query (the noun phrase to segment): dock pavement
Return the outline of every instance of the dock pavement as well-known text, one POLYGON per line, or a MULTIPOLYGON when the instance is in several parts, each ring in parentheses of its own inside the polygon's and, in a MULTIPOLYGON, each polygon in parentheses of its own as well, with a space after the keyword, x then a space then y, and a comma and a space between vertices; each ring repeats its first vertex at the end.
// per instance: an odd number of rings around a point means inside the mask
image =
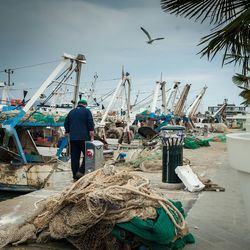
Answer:
MULTIPOLYGON (((226 144, 221 142, 213 142, 210 147, 205 147, 194 150, 184 150, 184 156, 190 160, 193 169, 200 177, 209 178, 214 183, 225 188, 226 192, 204 191, 196 193, 191 193, 185 190, 169 190, 160 188, 161 178, 161 172, 153 173, 135 172, 142 175, 150 180, 153 187, 159 192, 167 198, 181 201, 187 213, 187 220, 190 231, 196 239, 196 243, 185 247, 188 250, 250 250, 250 227, 247 221, 246 213, 239 188, 239 183, 236 171, 229 166, 226 144)), ((0 230, 2 224, 7 222, 12 223, 20 223, 31 216, 35 212, 37 204, 42 200, 59 192, 67 184, 65 179, 62 187, 55 190, 44 189, 11 199, 0 203, 0 230)), ((23 250, 28 249, 49 249, 53 250, 62 249, 76 249, 65 242, 56 242, 44 245, 33 244, 16 247, 9 246, 3 249, 23 250)))

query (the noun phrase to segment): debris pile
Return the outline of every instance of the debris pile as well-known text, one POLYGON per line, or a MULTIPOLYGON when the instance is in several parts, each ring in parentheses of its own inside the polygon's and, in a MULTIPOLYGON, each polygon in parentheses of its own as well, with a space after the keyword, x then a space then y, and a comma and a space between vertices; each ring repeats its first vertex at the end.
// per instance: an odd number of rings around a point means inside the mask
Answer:
POLYGON ((186 243, 194 243, 194 238, 189 232, 184 217, 184 212, 180 202, 175 202, 165 199, 150 188, 149 181, 146 179, 124 170, 120 171, 115 170, 113 166, 108 166, 88 174, 70 186, 61 193, 48 199, 40 205, 40 209, 33 218, 21 225, 7 228, 7 230, 0 230, 0 248, 12 243, 15 245, 25 242, 36 242, 40 243, 47 242, 52 239, 66 239, 78 249, 84 250, 91 249, 122 249, 126 244, 126 249, 134 249, 139 246, 143 245, 155 249, 179 249, 184 247, 186 243))

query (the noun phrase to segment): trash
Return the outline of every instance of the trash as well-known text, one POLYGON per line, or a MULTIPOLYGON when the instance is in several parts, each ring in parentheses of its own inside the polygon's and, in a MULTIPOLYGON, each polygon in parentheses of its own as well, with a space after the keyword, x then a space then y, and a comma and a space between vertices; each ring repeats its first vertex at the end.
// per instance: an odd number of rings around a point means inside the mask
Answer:
POLYGON ((204 186, 205 185, 204 191, 209 191, 224 192, 225 190, 226 189, 217 185, 219 184, 211 183, 213 182, 209 179, 208 179, 204 181, 203 182, 204 186))
POLYGON ((196 174, 194 173, 189 165, 184 165, 186 166, 178 166, 175 170, 175 171, 178 176, 182 181, 186 187, 188 191, 192 192, 201 191, 205 186, 198 178, 196 174))
POLYGON ((120 152, 118 155, 116 160, 115 163, 124 163, 126 160, 127 154, 123 152, 120 152))

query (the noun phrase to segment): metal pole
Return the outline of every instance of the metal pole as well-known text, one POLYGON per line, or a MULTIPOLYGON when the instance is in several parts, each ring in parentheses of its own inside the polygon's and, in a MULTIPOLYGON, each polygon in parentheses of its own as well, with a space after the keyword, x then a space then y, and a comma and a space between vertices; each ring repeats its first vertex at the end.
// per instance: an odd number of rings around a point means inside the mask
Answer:
POLYGON ((128 87, 128 91, 127 106, 127 115, 126 113, 127 119, 128 129, 129 131, 130 121, 131 123, 130 118, 130 109, 131 105, 130 103, 131 87, 131 83, 129 78, 127 78, 128 87))
POLYGON ((160 87, 160 82, 158 81, 156 81, 156 86, 155 86, 153 98, 152 103, 150 106, 150 114, 155 114, 156 107, 158 96, 159 91, 160 87))
POLYGON ((167 113, 166 98, 166 83, 165 81, 161 81, 162 97, 162 112, 165 116, 167 113))
POLYGON ((126 80, 126 78, 122 78, 119 82, 113 95, 111 101, 110 101, 108 106, 106 110, 100 123, 100 125, 103 125, 101 126, 105 125, 105 121, 107 117, 109 111, 111 107, 115 100, 115 99, 120 91, 121 88, 126 80))
MULTIPOLYGON (((171 91, 170 89, 166 102, 167 111, 168 110, 172 111, 172 107, 173 109, 172 105, 170 108, 170 102, 173 97, 175 92, 177 92, 178 84, 179 86, 180 82, 174 82, 174 83, 171 88, 171 91)), ((174 98, 175 100, 175 97, 174 98)))
POLYGON ((77 67, 76 68, 76 78, 74 92, 73 103, 74 109, 77 105, 77 104, 79 96, 80 77, 81 75, 82 62, 81 60, 85 59, 84 55, 80 54, 78 54, 76 60, 77 67))

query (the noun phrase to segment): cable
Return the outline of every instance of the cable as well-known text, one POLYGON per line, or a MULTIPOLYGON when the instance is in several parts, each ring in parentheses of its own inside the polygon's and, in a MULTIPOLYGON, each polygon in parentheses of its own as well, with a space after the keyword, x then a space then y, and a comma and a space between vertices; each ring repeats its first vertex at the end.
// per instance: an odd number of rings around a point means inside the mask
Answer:
MULTIPOLYGON (((55 79, 57 79, 61 76, 68 70, 68 71, 64 77, 62 79, 57 85, 50 95, 43 101, 42 106, 49 100, 51 99, 51 98, 54 94, 60 87, 63 82, 66 82, 75 70, 77 68, 77 64, 73 70, 72 68, 72 64, 61 74, 60 75, 60 76, 55 79)), ((40 107, 36 107, 36 109, 23 121, 20 123, 24 123, 26 121, 32 116, 36 113, 39 108, 40 107)))
MULTIPOLYGON (((122 78, 111 78, 113 79, 109 79, 99 80, 95 82, 99 82, 110 81, 119 80, 122 78)), ((87 81, 85 82, 81 82, 81 84, 91 83, 94 81, 87 81)))
POLYGON ((60 77, 67 71, 68 71, 61 81, 59 82, 55 88, 45 100, 42 104, 43 105, 51 99, 51 98, 54 94, 61 86, 61 84, 65 83, 69 78, 75 70, 77 68, 77 64, 76 66, 73 70, 72 68, 72 63, 63 73, 59 75, 60 76, 56 78, 57 81, 59 78, 60 77))
POLYGON ((100 97, 103 102, 105 100, 114 93, 115 89, 112 90, 100 97), (104 96, 105 96, 105 97, 104 98, 104 96))
MULTIPOLYGON (((43 65, 53 63, 60 61, 61 60, 52 60, 54 61, 49 61, 35 64, 23 66, 18 67, 14 68, 11 68, 11 70, 17 70, 21 69, 34 67, 43 65)), ((5 70, 1 70, 0 73, 4 73, 3 72, 5 73, 5 70)))
POLYGON ((152 96, 154 94, 151 94, 147 96, 138 102, 134 107, 140 104, 141 103, 145 100, 152 96))

